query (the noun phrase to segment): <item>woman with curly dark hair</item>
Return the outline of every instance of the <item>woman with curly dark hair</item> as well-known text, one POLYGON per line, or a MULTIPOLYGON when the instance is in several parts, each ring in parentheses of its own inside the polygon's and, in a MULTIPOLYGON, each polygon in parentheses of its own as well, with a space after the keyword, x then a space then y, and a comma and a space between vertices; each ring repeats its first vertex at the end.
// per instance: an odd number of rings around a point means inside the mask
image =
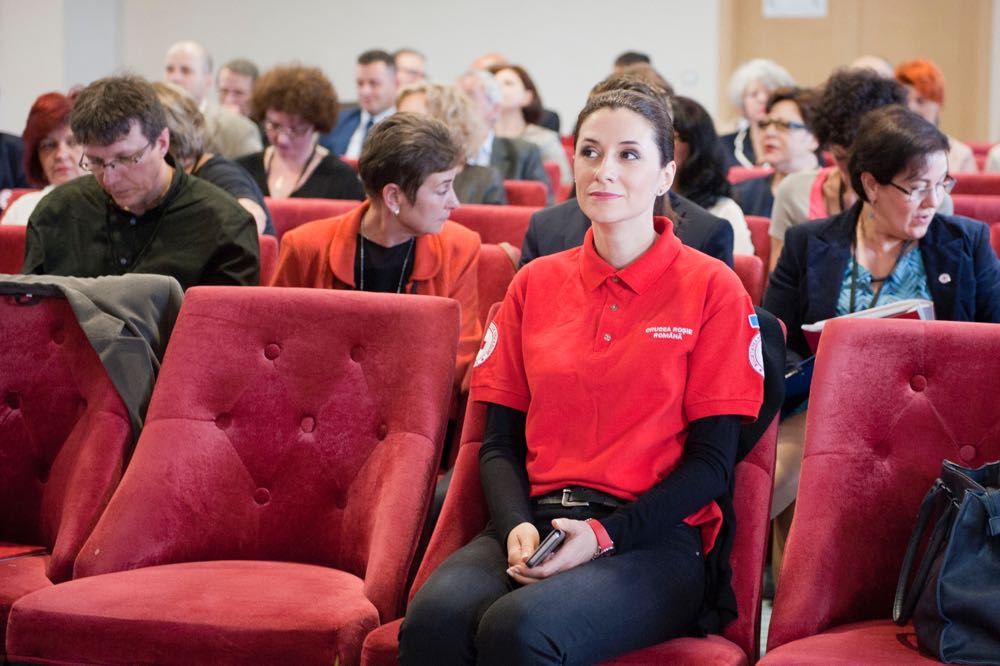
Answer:
POLYGON ((754 254, 749 230, 742 209, 730 196, 730 186, 726 178, 725 154, 709 114, 698 102, 683 96, 672 97, 675 138, 675 160, 677 164, 677 174, 672 189, 713 214, 728 221, 733 228, 734 235, 733 254, 754 254))
MULTIPOLYGON (((893 104, 907 105, 907 93, 901 84, 867 69, 837 70, 824 85, 813 116, 813 131, 821 146, 831 153, 835 166, 788 175, 776 190, 770 229, 771 241, 771 270, 777 262, 784 244, 785 232, 790 227, 808 220, 821 219, 849 209, 859 199, 851 186, 847 162, 849 151, 853 144, 862 118, 867 112, 893 104)), ((946 195, 939 211, 950 215, 954 206, 946 195)))
POLYGON ((250 101, 252 118, 262 123, 270 145, 263 151, 240 158, 236 161, 249 171, 265 195, 274 198, 300 197, 307 198, 363 199, 365 194, 355 171, 317 143, 317 133, 327 133, 336 122, 339 105, 333 85, 319 68, 292 64, 275 67, 260 77, 255 84, 250 101))

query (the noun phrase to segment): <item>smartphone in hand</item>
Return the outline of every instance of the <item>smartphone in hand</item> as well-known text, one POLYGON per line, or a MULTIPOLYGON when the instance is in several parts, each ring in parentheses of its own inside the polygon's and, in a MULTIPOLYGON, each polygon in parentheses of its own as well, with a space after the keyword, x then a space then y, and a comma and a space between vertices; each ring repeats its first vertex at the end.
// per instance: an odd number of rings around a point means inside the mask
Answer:
POLYGON ((565 537, 565 533, 561 530, 555 529, 547 535, 545 539, 540 543, 538 547, 526 561, 526 566, 531 569, 541 563, 547 556, 555 551, 561 544, 565 537))

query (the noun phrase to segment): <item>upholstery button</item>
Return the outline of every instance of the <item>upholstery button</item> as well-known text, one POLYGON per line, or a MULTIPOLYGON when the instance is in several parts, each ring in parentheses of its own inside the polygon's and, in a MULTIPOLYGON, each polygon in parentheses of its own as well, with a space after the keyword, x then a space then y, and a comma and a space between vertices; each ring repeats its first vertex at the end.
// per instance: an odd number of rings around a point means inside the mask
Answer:
POLYGON ((279 356, 280 352, 280 348, 276 343, 271 343, 265 346, 264 353, 265 357, 269 360, 273 360, 279 356))
POLYGON ((351 350, 350 355, 352 360, 359 363, 363 361, 365 357, 365 351, 363 347, 359 345, 355 345, 351 350))
POLYGON ((218 428, 223 430, 229 428, 232 421, 230 415, 226 414, 221 414, 216 417, 215 422, 218 428))
POLYGON ((926 378, 922 375, 917 374, 911 377, 910 384, 911 388, 916 392, 921 392, 926 389, 927 383, 926 378))
POLYGON ((963 462, 970 463, 975 459, 977 452, 974 446, 969 445, 965 445, 960 448, 959 452, 959 456, 963 462))
POLYGON ((612 340, 612 336, 608 333, 605 333, 603 336, 603 340, 606 342, 610 342, 612 340))
POLYGON ((5 401, 9 408, 13 410, 19 409, 21 402, 20 397, 18 393, 12 391, 8 393, 5 397, 5 401))
POLYGON ((269 502, 270 498, 270 492, 265 488, 261 487, 256 489, 253 494, 253 500, 259 505, 263 505, 269 502))
POLYGON ((315 430, 315 418, 307 416, 302 419, 301 428, 303 432, 310 433, 315 430))
POLYGON ((64 330, 60 328, 53 331, 52 336, 52 341, 57 345, 62 345, 65 340, 65 335, 64 330))
POLYGON ((388 426, 384 423, 380 423, 377 428, 377 437, 380 441, 385 439, 388 433, 388 426))

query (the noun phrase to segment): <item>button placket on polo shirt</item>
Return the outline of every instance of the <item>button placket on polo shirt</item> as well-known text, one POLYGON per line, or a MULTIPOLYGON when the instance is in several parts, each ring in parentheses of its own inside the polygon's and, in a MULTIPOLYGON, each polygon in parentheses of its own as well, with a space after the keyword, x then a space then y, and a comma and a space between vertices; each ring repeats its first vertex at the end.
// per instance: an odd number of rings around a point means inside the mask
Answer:
POLYGON ((597 324, 594 351, 604 351, 610 348, 625 332, 625 307, 632 294, 618 276, 610 276, 599 288, 602 304, 597 324))

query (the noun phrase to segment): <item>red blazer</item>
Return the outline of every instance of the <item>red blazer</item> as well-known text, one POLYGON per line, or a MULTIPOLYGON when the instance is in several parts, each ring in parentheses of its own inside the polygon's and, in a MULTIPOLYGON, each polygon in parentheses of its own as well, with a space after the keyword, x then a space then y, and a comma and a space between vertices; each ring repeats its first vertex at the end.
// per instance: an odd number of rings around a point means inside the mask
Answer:
MULTIPOLYGON (((461 308, 461 328, 456 369, 456 382, 461 382, 478 350, 482 332, 478 316, 478 259, 481 242, 478 234, 454 222, 446 221, 439 234, 420 236, 416 238, 412 273, 405 289, 406 293, 449 297, 458 301, 461 308)), ((289 231, 282 237, 278 265, 271 286, 354 289, 354 266, 357 238, 362 217, 370 205, 368 201, 341 216, 309 222, 289 231)))

